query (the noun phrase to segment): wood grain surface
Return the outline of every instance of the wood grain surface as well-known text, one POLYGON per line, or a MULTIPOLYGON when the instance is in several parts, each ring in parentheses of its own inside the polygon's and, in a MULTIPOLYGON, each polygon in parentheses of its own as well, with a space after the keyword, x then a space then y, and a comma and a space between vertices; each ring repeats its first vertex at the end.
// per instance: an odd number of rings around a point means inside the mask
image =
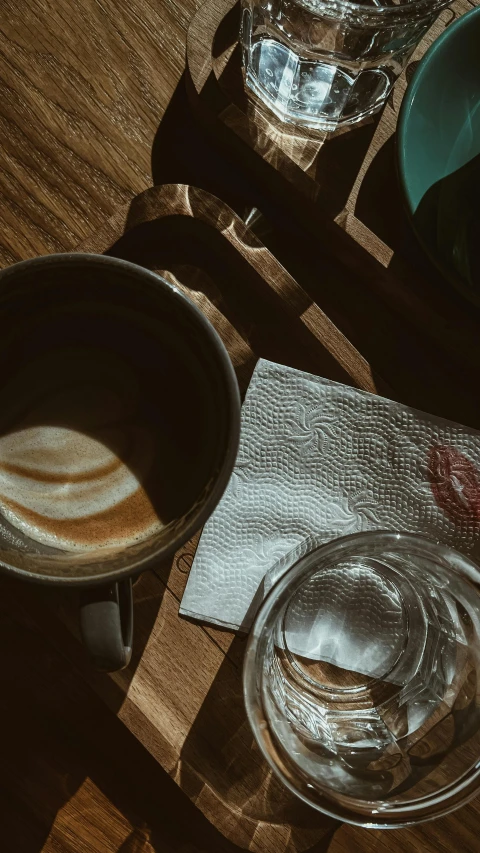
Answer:
MULTIPOLYGON (((240 212, 258 198, 250 179, 232 163, 211 150, 186 111, 180 82, 187 27, 196 9, 195 3, 105 0, 56 0, 4 0, 0 16, 1 217, 0 260, 4 265, 40 253, 67 250, 101 230, 114 210, 153 183, 167 180, 197 183, 213 190, 240 212)), ((478 853, 480 816, 475 802, 445 819, 413 829, 386 833, 355 829, 309 811, 280 788, 259 757, 246 722, 241 693, 240 672, 244 641, 218 629, 203 627, 178 618, 178 607, 196 544, 191 542, 172 563, 142 576, 135 586, 136 633, 133 662, 127 671, 108 677, 91 672, 77 637, 75 600, 22 585, 5 599, 12 612, 21 602, 26 609, 32 646, 38 636, 46 637, 73 664, 71 681, 62 668, 57 679, 65 683, 65 695, 79 676, 91 684, 108 706, 225 837, 225 850, 294 851, 433 853, 455 850, 478 853)), ((190 245, 185 232, 168 222, 156 267, 198 294, 198 299, 218 310, 247 375, 257 354, 280 359, 288 342, 290 325, 296 329, 291 352, 292 363, 346 379, 373 389, 378 383, 365 360, 356 358, 354 347, 335 346, 342 338, 323 312, 324 303, 295 286, 284 310, 274 289, 262 290, 260 270, 253 269, 243 295, 215 270, 226 270, 231 253, 245 246, 246 232, 232 233, 237 240, 209 268, 180 252, 190 245)), ((118 849, 148 853, 170 849, 162 834, 148 837, 116 807, 101 799, 107 786, 94 781, 90 790, 103 814, 98 825, 92 816, 92 833, 82 849, 80 841, 87 800, 65 792, 57 800, 59 836, 52 838, 50 850, 62 850, 60 835, 68 839, 68 851, 118 849), (61 811, 68 797, 72 800, 71 810, 61 811)), ((108 720, 99 725, 98 708, 89 722, 101 731, 97 769, 126 778, 144 770, 139 757, 126 749, 124 768, 100 744, 109 740, 108 720)), ((219 836, 209 836, 186 801, 182 820, 191 824, 197 839, 181 836, 179 849, 215 850, 219 836)), ((64 761, 83 772, 82 756, 62 743, 55 779, 66 773, 64 761)), ((168 799, 160 780, 148 779, 151 809, 168 799)), ((47 805, 36 791, 37 777, 31 770, 32 788, 24 797, 40 797, 37 814, 45 826, 47 805)), ((127 235, 113 251, 135 253, 137 246, 127 235)), ((345 329, 356 322, 345 304, 341 319, 345 329)), ((31 727, 27 697, 21 721, 26 732, 31 727)), ((22 657, 14 652, 17 678, 22 678, 22 657)), ((78 738, 74 724, 66 724, 67 737, 78 738)), ((3 788, 10 793, 16 782, 3 778, 3 788)), ((275 217, 274 206, 267 195, 264 207, 275 217)), ((129 206, 113 221, 125 224, 129 206)), ((285 285, 291 280, 281 267, 277 271, 285 285)), ((73 711, 67 702, 62 712, 69 721, 73 711)), ((27 667, 25 679, 40 688, 27 667)), ((40 841, 31 843, 27 853, 41 849, 40 841)), ((19 756, 27 769, 28 747, 19 756)), ((141 228, 141 244, 152 236, 141 228)), ((7 851, 21 849, 12 841, 7 851)), ((26 814, 19 812, 18 827, 26 814)))
POLYGON ((72 248, 108 218, 117 206, 151 184, 151 149, 155 133, 184 68, 185 32, 196 6, 194 0, 181 1, 131 0, 126 4, 117 0, 4 0, 0 13, 0 170, 1 204, 0 263, 5 265, 28 257, 72 248))

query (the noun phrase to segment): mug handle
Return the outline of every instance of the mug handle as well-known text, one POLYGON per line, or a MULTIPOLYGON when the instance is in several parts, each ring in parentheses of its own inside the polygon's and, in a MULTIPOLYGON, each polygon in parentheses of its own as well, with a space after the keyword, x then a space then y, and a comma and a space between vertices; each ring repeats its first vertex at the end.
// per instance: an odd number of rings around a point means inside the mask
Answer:
POLYGON ((99 671, 112 672, 124 669, 130 661, 132 650, 133 628, 133 599, 131 578, 105 586, 89 588, 83 592, 80 603, 80 625, 82 638, 94 667, 99 671))

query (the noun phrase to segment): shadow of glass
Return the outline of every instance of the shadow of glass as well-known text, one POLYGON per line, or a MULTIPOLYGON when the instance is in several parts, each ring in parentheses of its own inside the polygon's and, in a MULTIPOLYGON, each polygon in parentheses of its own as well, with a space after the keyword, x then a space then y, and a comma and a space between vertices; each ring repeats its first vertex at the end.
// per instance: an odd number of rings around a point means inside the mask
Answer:
POLYGON ((408 237, 408 225, 404 212, 404 208, 396 173, 395 146, 395 137, 393 134, 378 151, 369 166, 363 179, 358 195, 355 207, 355 215, 376 235, 393 250, 401 249, 408 237))
POLYGON ((205 190, 219 197, 235 211, 242 219, 254 205, 257 195, 250 179, 236 168, 227 154, 214 145, 209 135, 199 122, 193 112, 187 94, 184 75, 180 80, 159 126, 152 147, 151 160, 153 184, 157 185, 174 183, 189 184, 205 190))
MULTIPOLYGON (((313 851, 326 851, 335 831, 341 824, 307 806, 287 791, 274 776, 258 750, 247 720, 243 701, 241 665, 245 643, 244 637, 236 637, 212 684, 182 749, 180 771, 182 788, 199 796, 204 788, 213 789, 229 813, 229 820, 239 821, 238 833, 243 835, 242 846, 247 848, 255 833, 261 832, 261 823, 268 822, 270 843, 272 839, 272 826, 277 828, 276 841, 278 850, 313 851)), ((260 843, 260 837, 256 837, 256 844, 260 843)))
POLYGON ((241 13, 240 3, 236 3, 227 13, 222 20, 214 36, 212 47, 212 55, 214 59, 219 57, 222 54, 237 41, 240 29, 241 13))
POLYGON ((315 180, 319 187, 322 194, 326 193, 328 201, 325 209, 331 216, 335 216, 344 208, 357 178, 358 174, 371 143, 379 121, 379 115, 372 120, 362 126, 350 128, 339 133, 329 135, 316 157, 315 180))
MULTIPOLYGON (((223 68, 219 69, 218 84, 228 101, 235 104, 245 113, 247 112, 250 96, 248 91, 245 86, 242 65, 242 52, 240 44, 238 42, 238 29, 235 34, 224 45, 224 53, 230 48, 228 58, 223 68)), ((276 123, 276 116, 268 110, 267 115, 275 126, 276 123)), ((284 129, 287 130, 284 124, 284 129)))

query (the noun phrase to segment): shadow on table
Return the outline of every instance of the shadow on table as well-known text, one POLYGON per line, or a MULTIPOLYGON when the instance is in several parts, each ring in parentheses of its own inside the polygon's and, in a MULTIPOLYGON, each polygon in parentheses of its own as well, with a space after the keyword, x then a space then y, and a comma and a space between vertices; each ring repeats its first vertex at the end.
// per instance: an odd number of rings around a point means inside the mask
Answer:
MULTIPOLYGON (((478 427, 478 408, 468 389, 477 382, 480 371, 480 350, 478 346, 478 330, 480 326, 480 310, 463 297, 434 266, 418 242, 407 215, 397 175, 395 140, 393 135, 380 149, 373 159, 363 180, 357 200, 355 215, 392 250, 388 266, 392 291, 389 298, 393 303, 396 286, 398 293, 398 302, 403 305, 403 314, 397 314, 402 334, 409 334, 413 364, 422 365, 419 375, 411 377, 414 394, 414 405, 444 416, 478 427), (423 311, 425 333, 423 341, 420 332, 408 323, 408 311, 414 317, 419 305, 423 311)), ((432 205, 439 188, 435 188, 418 210, 419 224, 423 232, 424 224, 419 220, 426 216, 432 223, 432 205)), ((452 212, 457 202, 452 197, 448 202, 452 212)), ((402 350, 409 357, 405 339, 402 350)), ((478 176, 478 165, 473 163, 474 174, 478 176)))
MULTIPOLYGON (((235 185, 239 213, 245 199, 264 215, 255 221, 262 229, 261 238, 311 296, 368 360, 374 372, 385 380, 384 394, 421 409, 478 427, 478 408, 468 387, 477 382, 480 365, 477 318, 431 267, 414 240, 404 212, 395 172, 393 137, 376 153, 360 186, 355 212, 359 226, 356 240, 333 221, 334 216, 355 229, 353 210, 341 211, 355 184, 381 116, 368 124, 328 136, 284 125, 253 98, 245 95, 238 48, 238 7, 220 23, 212 48, 212 69, 200 93, 196 87, 203 84, 186 74, 190 101, 209 144, 209 155, 196 157, 193 148, 187 156, 201 183, 226 199, 232 188, 232 175, 241 176, 242 186, 235 185), (362 227, 366 244, 370 238, 366 227, 386 244, 374 250, 385 256, 374 261, 362 244, 362 227)), ((201 75, 198 56, 191 66, 191 73, 201 75)), ((413 62, 405 71, 408 80, 414 72, 413 62)), ((163 178, 164 171, 154 169, 154 177, 163 178)))
MULTIPOLYGON (((383 241, 391 255, 384 264, 376 260, 333 220, 353 188, 377 122, 350 129, 326 141, 296 138, 289 126, 278 146, 274 133, 265 134, 261 121, 248 123, 248 143, 240 138, 228 108, 234 103, 227 90, 222 90, 212 71, 200 98, 190 90, 188 98, 181 80, 156 136, 152 151, 152 171, 154 182, 183 181, 200 186, 224 199, 243 219, 253 219, 253 228, 263 242, 369 362, 374 374, 386 381, 378 384, 378 392, 417 408, 478 427, 478 414, 475 399, 468 391, 480 363, 473 317, 465 306, 432 271, 413 237, 400 200, 395 167, 393 138, 376 153, 359 190, 355 217, 383 241), (279 147, 288 151, 285 135, 292 141, 295 166, 293 174, 291 157, 279 158, 279 147), (230 115, 232 127, 215 117, 220 107, 230 115), (418 317, 418 299, 423 317, 418 317)), ((231 74, 239 74, 237 59, 231 74)))
POLYGON ((22 592, 33 587, 3 577, 0 581, 0 641, 4 650, 0 704, 0 723, 5 734, 2 745, 2 772, 0 780, 1 851, 7 853, 39 853, 43 850, 98 849, 128 853, 198 850, 210 853, 235 853, 235 848, 214 829, 123 724, 111 714, 82 678, 80 670, 73 664, 68 648, 59 651, 49 625, 43 633, 32 618, 22 592))
POLYGON ((151 157, 152 181, 154 185, 175 183, 192 185, 205 190, 219 197, 243 219, 254 204, 257 197, 257 192, 253 181, 232 165, 231 160, 216 148, 193 115, 186 92, 185 76, 179 82, 157 130, 153 143, 151 157))
POLYGON ((297 851, 310 851, 316 853, 327 851, 334 833, 341 823, 310 808, 285 789, 272 773, 257 747, 247 719, 243 701, 241 668, 246 638, 236 636, 210 688, 182 749, 180 766, 181 786, 193 801, 208 796, 208 791, 213 790, 219 801, 218 812, 223 807, 225 813, 218 823, 237 823, 236 832, 242 840, 241 846, 247 849, 255 834, 257 847, 262 845, 262 822, 270 824, 266 849, 297 851), (272 825, 279 829, 276 837, 272 831, 272 825))

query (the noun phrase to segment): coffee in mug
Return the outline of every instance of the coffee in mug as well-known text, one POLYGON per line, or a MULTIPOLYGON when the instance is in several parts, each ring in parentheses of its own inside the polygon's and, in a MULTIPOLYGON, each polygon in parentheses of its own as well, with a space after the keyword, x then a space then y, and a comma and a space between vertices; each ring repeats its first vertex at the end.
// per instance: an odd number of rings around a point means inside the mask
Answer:
MULTIPOLYGON (((238 441, 239 419, 238 388, 227 353, 209 322, 183 294, 156 275, 134 265, 116 259, 78 254, 51 256, 20 264, 0 273, 0 316, 3 332, 0 344, 0 557, 3 568, 39 581, 87 586, 130 576, 152 561, 175 551, 204 521, 220 497, 232 468, 238 441)), ((101 596, 91 597, 83 615, 84 633, 91 634, 86 614, 95 612, 96 660, 102 666, 101 596)), ((103 655, 105 668, 112 668, 108 650, 103 655)), ((107 603, 117 603, 114 586, 107 603)))

